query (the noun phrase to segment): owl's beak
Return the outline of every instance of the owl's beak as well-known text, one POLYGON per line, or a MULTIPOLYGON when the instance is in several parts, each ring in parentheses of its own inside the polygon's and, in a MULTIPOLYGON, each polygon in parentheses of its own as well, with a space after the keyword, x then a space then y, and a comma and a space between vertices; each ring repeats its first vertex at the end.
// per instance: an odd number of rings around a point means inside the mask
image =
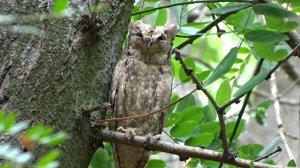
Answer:
POLYGON ((147 46, 148 50, 149 49, 152 43, 151 41, 148 41, 147 46))

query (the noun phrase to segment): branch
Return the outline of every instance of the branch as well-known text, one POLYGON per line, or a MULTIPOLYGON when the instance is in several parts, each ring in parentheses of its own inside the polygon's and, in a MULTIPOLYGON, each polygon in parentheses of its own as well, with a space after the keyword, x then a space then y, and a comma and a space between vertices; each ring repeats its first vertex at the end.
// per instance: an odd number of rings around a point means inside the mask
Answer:
POLYGON ((257 162, 264 159, 268 158, 273 155, 277 153, 282 152, 282 151, 281 147, 278 146, 276 150, 262 157, 255 160, 257 162))
POLYGON ((280 112, 280 104, 277 97, 278 93, 278 89, 276 83, 276 78, 274 73, 271 77, 271 83, 270 81, 271 88, 271 92, 273 96, 274 98, 275 96, 273 107, 274 105, 274 109, 277 123, 278 127, 278 131, 281 138, 285 147, 287 153, 290 160, 295 160, 295 157, 294 157, 292 152, 288 144, 283 130, 283 126, 281 117, 280 112))
MULTIPOLYGON (((173 49, 177 49, 179 50, 186 46, 186 45, 191 44, 198 38, 202 36, 205 33, 210 30, 215 26, 217 25, 231 15, 236 13, 237 12, 239 11, 232 11, 221 15, 216 19, 214 20, 209 24, 199 31, 197 32, 195 36, 192 36, 182 43, 173 49)), ((173 50, 173 54, 174 52, 176 50, 173 50)))
POLYGON ((186 98, 197 90, 198 89, 195 89, 189 93, 188 94, 173 102, 157 110, 150 112, 145 112, 140 115, 129 116, 125 117, 116 118, 112 118, 101 120, 100 119, 97 123, 97 125, 101 125, 101 123, 116 121, 120 121, 133 119, 146 117, 154 114, 159 112, 163 112, 165 110, 181 101, 186 98))
MULTIPOLYGON (((144 13, 150 12, 166 8, 170 8, 176 6, 192 4, 201 3, 209 3, 220 2, 220 0, 203 0, 201 1, 191 1, 179 3, 175 3, 170 5, 161 6, 159 7, 146 10, 145 10, 138 12, 132 14, 132 16, 137 15, 144 13)), ((252 3, 255 1, 251 0, 224 0, 221 2, 241 2, 252 3)))
POLYGON ((230 155, 229 147, 226 135, 226 127, 224 118, 223 114, 224 110, 220 109, 217 104, 216 102, 207 90, 203 87, 202 83, 198 80, 196 76, 194 75, 193 70, 188 67, 187 66, 183 60, 180 54, 179 50, 175 49, 172 51, 175 52, 175 58, 178 62, 179 61, 187 76, 189 76, 193 79, 192 80, 196 85, 197 90, 201 90, 207 97, 214 107, 217 112, 219 120, 220 128, 220 138, 221 138, 224 155, 227 158, 231 158, 231 153, 230 155))
MULTIPOLYGON (((243 159, 239 158, 231 159, 224 159, 223 154, 219 152, 216 152, 198 147, 192 147, 164 141, 155 139, 156 138, 149 138, 141 136, 134 136, 128 140, 128 136, 127 136, 123 133, 116 132, 112 131, 108 131, 106 132, 101 132, 99 136, 101 141, 109 142, 114 143, 123 144, 140 147, 146 147, 151 150, 153 150, 174 154, 180 156, 196 158, 210 160, 214 161, 221 162, 221 161, 228 164, 246 168, 246 167, 250 167, 250 161, 243 159)), ((261 163, 254 162, 254 164, 255 168, 284 168, 281 166, 277 166, 269 165, 261 163)))
MULTIPOLYGON (((244 101, 241 109, 238 115, 238 117, 232 133, 229 140, 229 146, 230 146, 235 136, 237 131, 243 115, 247 105, 250 98, 250 96, 252 92, 252 90, 250 90, 246 95, 246 97, 244 101)), ((258 63, 254 73, 254 76, 259 73, 263 63, 264 59, 260 59, 259 63, 258 63)))

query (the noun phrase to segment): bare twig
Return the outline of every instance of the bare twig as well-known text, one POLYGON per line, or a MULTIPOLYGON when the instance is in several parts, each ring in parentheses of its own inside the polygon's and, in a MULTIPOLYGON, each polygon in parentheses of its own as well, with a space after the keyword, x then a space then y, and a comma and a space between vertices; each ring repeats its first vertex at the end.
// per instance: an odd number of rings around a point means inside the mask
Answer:
POLYGON ((255 160, 257 162, 264 159, 268 158, 273 155, 277 153, 282 151, 281 147, 278 146, 276 150, 262 157, 255 160))
MULTIPOLYGON (((170 8, 176 6, 192 4, 201 3, 207 3, 220 2, 220 0, 202 0, 198 1, 191 1, 179 3, 175 3, 170 5, 161 6, 159 7, 146 10, 145 10, 138 12, 132 14, 132 16, 137 15, 144 13, 146 13, 162 9, 166 8, 170 8)), ((252 3, 255 1, 251 0, 224 0, 221 2, 241 2, 252 3)))
POLYGON ((276 98, 278 93, 278 89, 276 83, 276 78, 274 73, 271 77, 271 83, 270 81, 271 88, 271 92, 273 96, 274 98, 275 96, 274 103, 274 108, 276 119, 276 120, 278 127, 278 131, 281 138, 285 147, 287 153, 290 160, 295 160, 295 157, 294 157, 292 152, 286 139, 283 128, 283 125, 280 113, 280 104, 277 98, 276 98))
POLYGON ((197 90, 198 89, 195 89, 189 93, 188 94, 173 102, 168 105, 161 108, 157 110, 151 112, 147 112, 143 113, 140 115, 129 116, 125 117, 115 118, 111 118, 98 121, 97 124, 100 125, 103 123, 107 122, 118 121, 128 120, 133 119, 146 117, 152 115, 156 113, 161 112, 176 104, 189 96, 197 90))
POLYGON ((88 108, 82 110, 83 112, 83 113, 87 114, 97 111, 101 109, 105 109, 110 107, 112 105, 110 103, 106 102, 92 107, 88 107, 88 108))
MULTIPOLYGON (((186 46, 186 45, 191 44, 198 38, 202 36, 205 33, 210 30, 215 26, 217 25, 231 15, 239 11, 231 11, 233 12, 229 12, 221 15, 216 19, 214 20, 209 24, 199 31, 197 32, 195 36, 192 36, 182 43, 173 49, 177 49, 179 50, 186 46)), ((173 54, 175 51, 176 50, 173 50, 173 54)))
MULTIPOLYGON (((133 138, 128 139, 128 135, 127 137, 124 133, 122 133, 111 131, 106 131, 108 132, 104 132, 100 133, 99 137, 101 141, 103 141, 121 144, 125 144, 133 146, 142 147, 146 147, 151 150, 153 150, 174 154, 181 156, 190 157, 204 159, 221 162, 219 161, 221 161, 228 164, 234 165, 239 167, 248 168, 250 167, 250 161, 243 159, 239 158, 231 159, 233 160, 228 160, 224 159, 223 154, 219 152, 216 152, 198 147, 192 147, 174 143, 167 142, 153 138, 149 138, 141 136, 133 136, 133 138)), ((281 166, 276 166, 259 163, 255 162, 254 164, 255 168, 284 168, 281 166)))

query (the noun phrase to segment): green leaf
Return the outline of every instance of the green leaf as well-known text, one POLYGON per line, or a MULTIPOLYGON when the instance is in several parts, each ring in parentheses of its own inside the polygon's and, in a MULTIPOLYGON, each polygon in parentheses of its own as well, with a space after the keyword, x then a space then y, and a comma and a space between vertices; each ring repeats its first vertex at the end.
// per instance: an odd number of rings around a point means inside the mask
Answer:
POLYGON ((174 126, 170 131, 171 135, 176 138, 190 136, 194 131, 197 126, 197 123, 194 121, 187 121, 182 123, 181 123, 174 126))
POLYGON ((203 28, 203 27, 209 23, 210 22, 190 22, 192 23, 188 23, 181 26, 184 27, 191 27, 195 28, 199 30, 203 28))
POLYGON ((264 30, 253 30, 255 31, 251 31, 245 34, 245 38, 249 41, 262 43, 269 42, 277 42, 284 41, 289 39, 286 35, 272 31, 264 30))
POLYGON ((212 83, 216 80, 218 79, 228 72, 231 68, 235 61, 237 57, 237 53, 238 49, 235 47, 233 47, 225 57, 218 65, 214 70, 212 74, 208 79, 209 80, 205 81, 204 86, 207 86, 212 83))
POLYGON ((290 167, 296 167, 297 166, 295 160, 293 158, 291 161, 290 159, 287 166, 290 167))
POLYGON ((255 168, 254 161, 252 159, 250 163, 250 168, 255 168))
POLYGON ((58 162, 56 161, 58 158, 60 154, 59 151, 55 150, 54 150, 50 152, 44 156, 40 159, 38 160, 37 165, 36 163, 37 168, 48 168, 52 167, 50 168, 58 167, 58 162))
MULTIPOLYGON (((236 122, 230 122, 226 124, 226 136, 229 138, 231 135, 235 126, 236 122)), ((235 140, 238 139, 239 135, 245 130, 245 121, 243 120, 242 119, 238 127, 237 131, 235 135, 235 139, 234 137, 235 140)))
POLYGON ((239 47, 238 53, 244 54, 248 54, 249 53, 249 49, 245 47, 241 47, 240 49, 239 47))
POLYGON ((210 133, 216 135, 218 135, 220 130, 219 123, 220 122, 209 122, 207 123, 201 124, 200 128, 200 132, 203 133, 210 133))
POLYGON ((57 145, 63 142, 68 138, 67 134, 63 133, 64 132, 60 132, 58 133, 57 133, 49 137, 48 137, 41 139, 41 143, 42 142, 45 144, 53 145, 57 145))
POLYGON ((265 156, 265 155, 270 153, 274 151, 278 146, 280 146, 281 143, 282 145, 282 141, 281 137, 278 137, 276 138, 263 149, 258 155, 260 157, 265 156))
POLYGON ((13 161, 19 163, 20 164, 24 164, 29 162, 33 157, 32 153, 28 152, 24 152, 26 153, 21 153, 15 157, 13 161))
POLYGON ((210 101, 209 104, 203 107, 204 118, 203 121, 208 122, 215 121, 216 119, 216 115, 217 113, 215 109, 211 103, 210 101))
POLYGON ((204 71, 196 75, 196 78, 200 81, 204 81, 206 78, 207 80, 207 78, 211 73, 213 71, 209 70, 205 70, 207 71, 204 71))
POLYGON ((148 2, 157 2, 161 0, 159 0, 145 0, 148 2))
POLYGON ((220 86, 217 92, 216 97, 216 101, 218 105, 222 105, 231 99, 232 89, 230 84, 228 80, 224 80, 220 86))
POLYGON ((189 35, 193 35, 197 34, 197 33, 200 29, 192 27, 181 27, 180 30, 181 32, 189 35))
POLYGON ((186 168, 200 168, 198 167, 197 167, 200 162, 199 159, 192 158, 190 159, 189 160, 186 168))
POLYGON ((281 8, 277 6, 269 4, 257 4, 253 6, 253 9, 256 14, 264 15, 268 16, 277 17, 285 18, 283 17, 293 17, 297 16, 296 14, 287 10, 281 8))
POLYGON ((251 6, 251 4, 247 4, 249 3, 245 4, 238 4, 230 6, 226 6, 219 8, 212 9, 211 12, 213 14, 224 14, 229 12, 238 11, 242 10, 243 9, 247 8, 251 6))
POLYGON ((266 112, 271 104, 272 104, 272 100, 270 99, 266 99, 266 100, 260 103, 254 110, 255 114, 255 118, 257 122, 261 125, 263 125, 265 120, 267 116, 267 113, 266 112))
POLYGON ((289 32, 295 29, 299 26, 299 23, 294 21, 287 21, 289 22, 285 22, 282 26, 280 30, 280 32, 287 33, 285 32, 289 32))
POLYGON ((54 4, 53 11, 57 13, 60 13, 67 8, 69 4, 69 0, 55 0, 54 4))
MULTIPOLYGON (((174 102, 178 100, 180 98, 177 94, 173 93, 171 97, 171 98, 170 102, 174 102)), ((171 106, 168 110, 168 114, 174 113, 173 112, 175 108, 176 108, 178 104, 177 104, 173 106, 171 106)))
MULTIPOLYGON (((175 14, 178 25, 181 26, 187 23, 187 16, 189 16, 185 13, 187 13, 187 5, 182 5, 184 6, 173 6, 171 9, 174 14, 175 14)), ((170 0, 171 4, 182 3, 186 1, 183 0, 170 0)))
POLYGON ((251 90, 256 86, 262 82, 267 77, 268 73, 266 72, 262 72, 258 74, 252 78, 241 87, 240 88, 234 95, 234 97, 239 97, 243 95, 251 90))
POLYGON ((258 153, 263 150, 264 147, 262 145, 258 144, 250 144, 248 145, 244 145, 239 147, 238 149, 238 153, 241 154, 241 152, 243 157, 240 157, 244 159, 254 160, 258 158, 258 153))
POLYGON ((15 124, 8 130, 8 132, 11 136, 12 135, 16 134, 22 131, 28 127, 29 125, 29 123, 27 122, 20 122, 15 124))
POLYGON ((192 121, 199 122, 203 119, 204 115, 201 108, 199 107, 194 106, 194 107, 187 108, 187 109, 181 112, 182 116, 180 121, 178 122, 180 123, 188 121, 192 121))
POLYGON ((162 160, 153 159, 149 160, 147 164, 147 168, 165 168, 166 167, 166 163, 162 160))
POLYGON ((106 168, 113 168, 113 164, 112 159, 109 153, 108 154, 108 150, 103 149, 99 148, 95 153, 90 163, 90 164, 93 168, 97 168, 101 166, 101 167, 106 168))
POLYGON ((214 138, 214 134, 208 133, 203 133, 201 134, 200 134, 194 137, 189 138, 185 143, 186 145, 193 146, 201 146, 208 147, 212 142, 214 138))
POLYGON ((10 131, 8 130, 12 128, 11 127, 15 124, 16 120, 16 118, 14 114, 12 113, 10 113, 6 115, 4 125, 4 131, 6 132, 10 131))
POLYGON ((255 42, 254 44, 253 42, 253 50, 259 57, 264 58, 268 60, 271 60, 275 58, 274 54, 275 44, 274 42, 266 43, 255 42))
POLYGON ((156 26, 161 26, 165 25, 165 24, 167 20, 167 14, 168 14, 166 9, 165 8, 163 9, 158 10, 158 12, 155 23, 156 26))
MULTIPOLYGON (((145 17, 145 16, 150 15, 156 12, 156 10, 152 11, 146 12, 133 16, 133 20, 140 20, 145 17)), ((142 10, 144 11, 152 9, 155 9, 152 7, 146 7, 142 10)))
POLYGON ((173 114, 169 114, 167 117, 167 119, 164 125, 164 127, 168 127, 178 123, 181 119, 182 118, 182 114, 180 113, 171 113, 173 114))
POLYGON ((175 111, 176 112, 181 112, 188 108, 196 105, 195 97, 192 95, 189 96, 183 100, 179 102, 175 111))

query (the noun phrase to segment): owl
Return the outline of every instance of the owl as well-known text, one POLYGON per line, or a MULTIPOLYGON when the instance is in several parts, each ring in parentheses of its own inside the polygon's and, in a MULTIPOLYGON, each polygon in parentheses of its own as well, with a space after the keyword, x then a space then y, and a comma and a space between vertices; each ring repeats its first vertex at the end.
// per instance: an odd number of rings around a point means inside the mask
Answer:
MULTIPOLYGON (((172 72, 170 59, 172 46, 172 41, 176 34, 177 26, 171 25, 165 27, 161 26, 157 27, 138 21, 130 24, 129 29, 128 46, 120 60, 117 64, 114 73, 110 99, 111 107, 109 114, 109 118, 118 118, 139 115, 157 110, 169 104, 172 87, 172 72)), ((150 116, 135 119, 110 122, 109 125, 110 130, 117 131, 124 130, 122 131, 141 136, 155 136, 161 134, 163 127, 166 111, 163 111, 150 116)), ((150 151, 142 148, 118 144, 112 144, 116 168, 144 168, 150 156, 150 151)))

